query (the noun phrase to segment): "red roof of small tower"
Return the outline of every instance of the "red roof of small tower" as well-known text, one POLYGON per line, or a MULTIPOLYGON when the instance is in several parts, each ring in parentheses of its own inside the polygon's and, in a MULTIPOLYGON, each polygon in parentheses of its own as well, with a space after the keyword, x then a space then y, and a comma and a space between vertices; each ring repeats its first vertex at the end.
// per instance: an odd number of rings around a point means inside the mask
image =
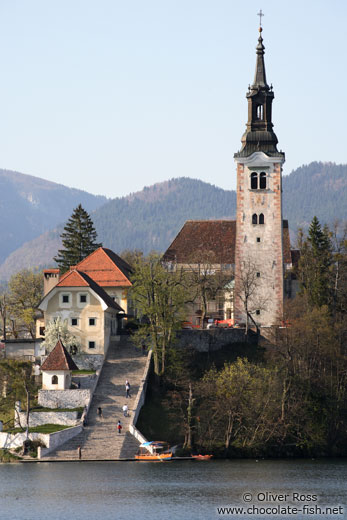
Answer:
POLYGON ((63 345, 60 339, 59 339, 56 345, 46 359, 40 369, 44 371, 73 370, 78 370, 78 368, 74 362, 70 355, 66 349, 63 345))
POLYGON ((129 279, 132 269, 129 264, 112 251, 106 248, 100 247, 76 265, 74 268, 81 272, 84 272, 98 284, 103 287, 128 286, 132 285, 129 279))

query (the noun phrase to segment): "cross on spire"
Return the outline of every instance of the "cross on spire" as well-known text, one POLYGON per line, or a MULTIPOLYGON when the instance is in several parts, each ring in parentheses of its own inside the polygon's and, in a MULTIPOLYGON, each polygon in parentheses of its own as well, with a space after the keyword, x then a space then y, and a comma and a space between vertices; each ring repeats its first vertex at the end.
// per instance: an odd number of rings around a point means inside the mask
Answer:
POLYGON ((262 10, 260 10, 260 11, 257 15, 259 16, 260 20, 260 27, 262 27, 262 22, 261 20, 264 15, 262 12, 262 10))

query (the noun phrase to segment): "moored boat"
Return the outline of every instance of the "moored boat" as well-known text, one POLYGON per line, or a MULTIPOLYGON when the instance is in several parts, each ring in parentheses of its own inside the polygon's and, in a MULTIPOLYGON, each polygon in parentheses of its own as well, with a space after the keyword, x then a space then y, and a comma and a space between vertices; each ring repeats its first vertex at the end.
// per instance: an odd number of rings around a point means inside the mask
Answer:
POLYGON ((141 461, 167 461, 172 459, 173 455, 172 451, 170 450, 169 446, 166 442, 160 441, 152 441, 146 442, 141 444, 137 453, 135 456, 135 459, 141 461))
POLYGON ((209 460, 214 456, 212 455, 204 455, 198 454, 196 455, 191 455, 191 459, 192 458, 196 460, 209 460))

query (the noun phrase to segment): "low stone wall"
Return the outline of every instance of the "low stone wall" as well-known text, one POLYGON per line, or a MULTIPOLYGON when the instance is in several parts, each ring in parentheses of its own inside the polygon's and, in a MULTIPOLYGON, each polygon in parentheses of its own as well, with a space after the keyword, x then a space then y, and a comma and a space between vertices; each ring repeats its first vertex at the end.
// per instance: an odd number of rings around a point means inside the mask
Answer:
POLYGON ((38 395, 38 404, 43 407, 48 408, 75 408, 88 406, 92 395, 91 389, 77 389, 73 390, 39 390, 38 395))
MULTIPOLYGON (((141 409, 145 401, 146 392, 148 380, 150 366, 152 355, 152 351, 149 351, 144 371, 142 380, 138 391, 134 405, 133 410, 131 421, 129 425, 129 430, 132 435, 141 443, 147 442, 147 440, 142 434, 135 426, 141 409)), ((148 451, 152 452, 152 448, 148 447, 148 451)))
POLYGON ((60 446, 71 439, 77 436, 84 428, 80 425, 71 428, 67 428, 59 432, 52 433, 46 437, 49 437, 48 442, 46 442, 46 448, 38 448, 37 453, 37 458, 41 459, 47 455, 52 451, 56 450, 60 446))
MULTIPOLYGON (((30 428, 31 428, 45 424, 54 424, 70 426, 75 426, 79 420, 79 412, 75 411, 67 412, 35 412, 30 412, 29 422, 30 428)), ((20 412, 15 414, 15 427, 21 427, 26 428, 27 424, 26 419, 26 412, 20 412)))
MULTIPOLYGON (((12 449, 23 446, 23 444, 27 437, 25 432, 15 434, 11 434, 6 432, 0 432, 0 448, 8 449, 12 449)), ((34 433, 29 433, 28 438, 33 441, 39 440, 47 446, 49 444, 49 440, 50 434, 34 433)))
MULTIPOLYGON (((221 349, 223 346, 234 343, 243 342, 245 338, 245 330, 240 328, 240 329, 218 327, 211 329, 204 329, 182 330, 178 335, 177 348, 194 349, 201 352, 209 352, 221 349)), ((252 342, 256 341, 256 335, 250 332, 248 340, 252 342)))
POLYGON ((73 359, 77 366, 80 370, 96 370, 100 369, 103 364, 104 360, 104 356, 96 354, 94 355, 82 354, 78 354, 73 356, 73 359))
POLYGON ((94 387, 97 376, 96 372, 95 374, 85 375, 73 375, 72 380, 72 386, 80 384, 80 389, 89 389, 94 387))

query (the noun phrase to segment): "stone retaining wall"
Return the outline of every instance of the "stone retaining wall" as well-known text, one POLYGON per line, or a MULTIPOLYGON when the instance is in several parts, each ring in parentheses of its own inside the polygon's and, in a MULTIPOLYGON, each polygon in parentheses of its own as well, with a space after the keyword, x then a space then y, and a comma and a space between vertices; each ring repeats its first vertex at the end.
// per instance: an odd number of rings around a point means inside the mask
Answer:
POLYGON ((47 435, 48 439, 48 442, 45 442, 46 448, 38 448, 38 458, 40 459, 44 457, 49 453, 53 451, 66 442, 71 439, 78 435, 83 429, 82 424, 74 427, 68 428, 64 430, 47 435))
MULTIPOLYGON (((149 351, 142 379, 133 408, 133 412, 129 428, 130 433, 141 443, 149 442, 135 426, 141 409, 145 401, 146 392, 148 381, 149 372, 151 361, 152 355, 152 351, 149 351)), ((148 451, 152 452, 152 448, 148 447, 148 451)))
POLYGON ((77 389, 73 390, 39 390, 38 395, 38 404, 43 407, 48 408, 75 408, 88 406, 93 392, 89 389, 77 389))
MULTIPOLYGON (((23 444, 27 437, 25 432, 15 434, 11 434, 6 432, 0 432, 0 448, 8 449, 12 449, 23 446, 23 444)), ((49 443, 49 434, 35 433, 29 433, 28 438, 33 441, 38 440, 42 442, 47 446, 49 443)))
POLYGON ((94 355, 82 354, 78 354, 73 356, 73 359, 77 366, 80 370, 96 370, 100 369, 103 364, 104 360, 104 356, 96 354, 94 355))
MULTIPOLYGON (((217 327, 212 329, 205 329, 181 330, 178 336, 177 348, 194 349, 201 352, 209 352, 221 349, 223 346, 234 343, 243 342, 245 338, 245 330, 241 328, 238 329, 217 327)), ((249 333, 248 341, 252 342, 256 342, 256 335, 253 333, 249 333)))
MULTIPOLYGON (((79 412, 75 411, 67 412, 35 412, 30 412, 29 422, 30 428, 31 428, 45 424, 56 424, 70 426, 75 426, 79 419, 79 412)), ((27 425, 26 420, 26 412, 20 412, 15 414, 15 427, 21 427, 26 428, 27 425)))

